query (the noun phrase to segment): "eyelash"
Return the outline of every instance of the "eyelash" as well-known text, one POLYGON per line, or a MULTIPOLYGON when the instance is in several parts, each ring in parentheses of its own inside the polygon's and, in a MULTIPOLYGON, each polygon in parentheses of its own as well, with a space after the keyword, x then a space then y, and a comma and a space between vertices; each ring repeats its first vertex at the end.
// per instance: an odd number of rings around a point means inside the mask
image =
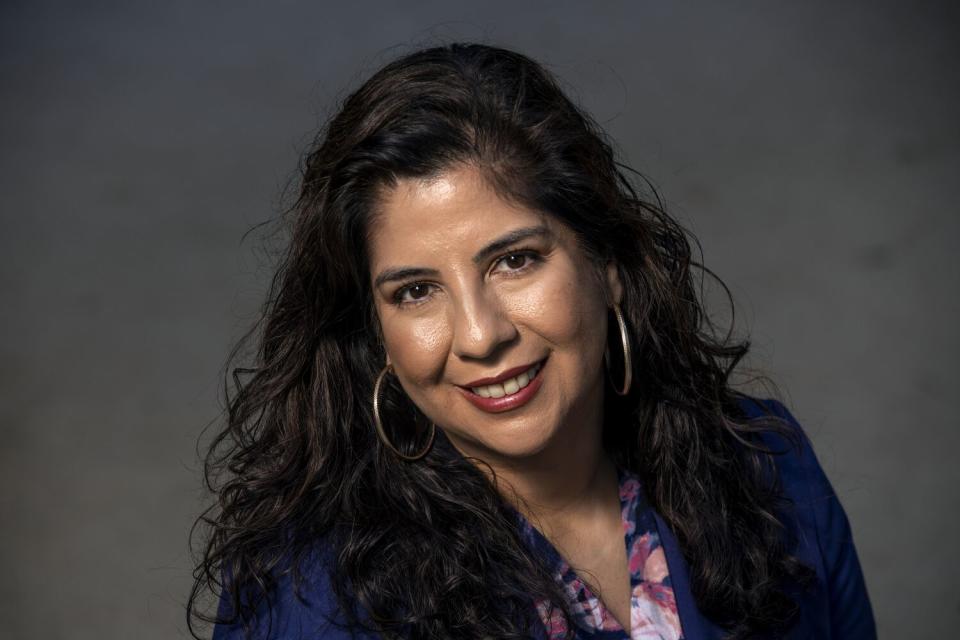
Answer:
MULTIPOLYGON (((524 273, 538 263, 542 261, 542 256, 534 249, 526 247, 522 247, 503 254, 494 260, 493 265, 497 265, 502 261, 508 258, 518 256, 524 256, 528 261, 521 267, 517 269, 509 270, 510 277, 515 274, 524 273)), ((392 296, 392 301, 395 306, 402 307, 419 305, 427 300, 427 297, 412 301, 403 301, 403 295, 409 290, 418 286, 433 286, 429 283, 425 282, 412 282, 398 289, 392 296)))

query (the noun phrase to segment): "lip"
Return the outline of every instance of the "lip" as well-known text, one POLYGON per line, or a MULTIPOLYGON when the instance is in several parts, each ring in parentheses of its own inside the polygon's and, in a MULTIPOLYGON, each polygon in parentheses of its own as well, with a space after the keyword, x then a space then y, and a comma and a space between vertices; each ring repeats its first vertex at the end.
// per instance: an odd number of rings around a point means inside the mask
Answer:
MULTIPOLYGON (((520 407, 528 403, 535 395, 542 385, 546 359, 539 361, 541 365, 536 375, 526 387, 511 395, 506 395, 500 398, 485 398, 474 393, 468 388, 457 386, 458 391, 472 404, 485 412, 494 413, 506 412, 520 407)), ((492 384, 519 374, 538 363, 534 362, 530 365, 511 369, 495 378, 481 379, 480 384, 472 381, 471 386, 482 386, 486 384, 492 384), (483 380, 490 380, 495 382, 483 382, 483 380)))
POLYGON ((540 363, 546 361, 544 359, 509 369, 493 377, 488 377, 475 380, 462 385, 457 385, 463 388, 468 388, 484 386, 497 383, 514 377, 540 363))

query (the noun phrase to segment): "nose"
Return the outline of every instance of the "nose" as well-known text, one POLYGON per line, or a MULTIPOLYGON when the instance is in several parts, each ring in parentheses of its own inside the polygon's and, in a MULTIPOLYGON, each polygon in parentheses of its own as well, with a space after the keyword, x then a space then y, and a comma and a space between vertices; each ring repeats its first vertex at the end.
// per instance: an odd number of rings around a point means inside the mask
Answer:
POLYGON ((497 296, 488 290, 480 290, 463 294, 454 311, 452 350, 458 357, 466 359, 486 359, 496 354, 501 348, 514 341, 518 335, 518 331, 497 296))

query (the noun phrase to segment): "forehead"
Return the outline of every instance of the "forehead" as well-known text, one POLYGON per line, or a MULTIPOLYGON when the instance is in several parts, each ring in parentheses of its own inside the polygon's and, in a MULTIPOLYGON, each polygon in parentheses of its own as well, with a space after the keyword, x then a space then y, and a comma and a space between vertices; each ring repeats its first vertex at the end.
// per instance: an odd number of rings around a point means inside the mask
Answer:
POLYGON ((519 227, 545 225, 556 233, 558 225, 551 224, 550 217, 517 203, 508 201, 499 196, 484 178, 480 170, 470 167, 462 167, 449 170, 429 179, 401 179, 394 187, 384 190, 379 199, 376 215, 368 232, 368 243, 372 268, 389 263, 432 257, 436 258, 471 252, 491 239, 519 227))

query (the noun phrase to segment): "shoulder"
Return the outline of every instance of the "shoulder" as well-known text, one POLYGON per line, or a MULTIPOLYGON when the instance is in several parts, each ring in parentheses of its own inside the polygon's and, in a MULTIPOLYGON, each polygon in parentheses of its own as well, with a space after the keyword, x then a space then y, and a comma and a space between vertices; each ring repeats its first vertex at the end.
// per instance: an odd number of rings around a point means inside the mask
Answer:
POLYGON ((789 436, 773 431, 764 431, 761 437, 764 445, 776 454, 774 458, 780 482, 785 496, 798 505, 809 507, 820 517, 818 529, 830 529, 831 522, 824 518, 834 515, 835 507, 839 505, 839 499, 819 461, 809 436, 797 420, 782 402, 772 398, 764 399, 742 396, 738 403, 748 419, 769 416, 777 417, 787 426, 789 436))
POLYGON ((784 497, 792 504, 792 509, 800 535, 808 534, 815 536, 821 550, 826 551, 836 545, 853 544, 849 537, 849 527, 838 496, 819 462, 810 438, 790 411, 778 400, 743 397, 739 404, 748 418, 774 416, 784 421, 789 430, 789 437, 771 430, 762 433, 762 444, 774 452, 774 459, 778 477, 784 497))
POLYGON ((811 441, 797 420, 782 403, 774 399, 760 399, 742 396, 740 406, 747 418, 774 416, 786 422, 795 442, 775 432, 765 432, 762 437, 765 446, 777 453, 774 458, 781 488, 791 507, 785 519, 786 528, 794 534, 796 556, 815 568, 820 583, 824 588, 819 597, 813 600, 805 613, 815 627, 821 625, 818 637, 835 638, 868 639, 876 637, 873 614, 849 521, 838 496, 817 458, 811 441))
POLYGON ((826 488, 826 477, 814 451, 813 445, 804 429, 783 403, 773 398, 762 399, 743 395, 739 399, 739 407, 748 419, 771 417, 778 418, 788 429, 789 437, 774 431, 764 431, 761 436, 762 444, 774 452, 778 475, 784 492, 789 499, 803 501, 812 496, 822 496, 826 488))
MULTIPOLYGON (((305 557, 300 566, 302 581, 295 586, 289 566, 277 572, 277 584, 269 599, 258 606, 252 626, 248 631, 243 622, 221 623, 215 626, 212 640, 303 640, 309 639, 342 640, 368 640, 377 636, 357 631, 351 631, 345 627, 345 619, 330 585, 329 573, 334 551, 327 543, 317 543, 305 557)), ((221 596, 218 611, 218 620, 228 620, 232 618, 232 607, 228 598, 221 596)))

